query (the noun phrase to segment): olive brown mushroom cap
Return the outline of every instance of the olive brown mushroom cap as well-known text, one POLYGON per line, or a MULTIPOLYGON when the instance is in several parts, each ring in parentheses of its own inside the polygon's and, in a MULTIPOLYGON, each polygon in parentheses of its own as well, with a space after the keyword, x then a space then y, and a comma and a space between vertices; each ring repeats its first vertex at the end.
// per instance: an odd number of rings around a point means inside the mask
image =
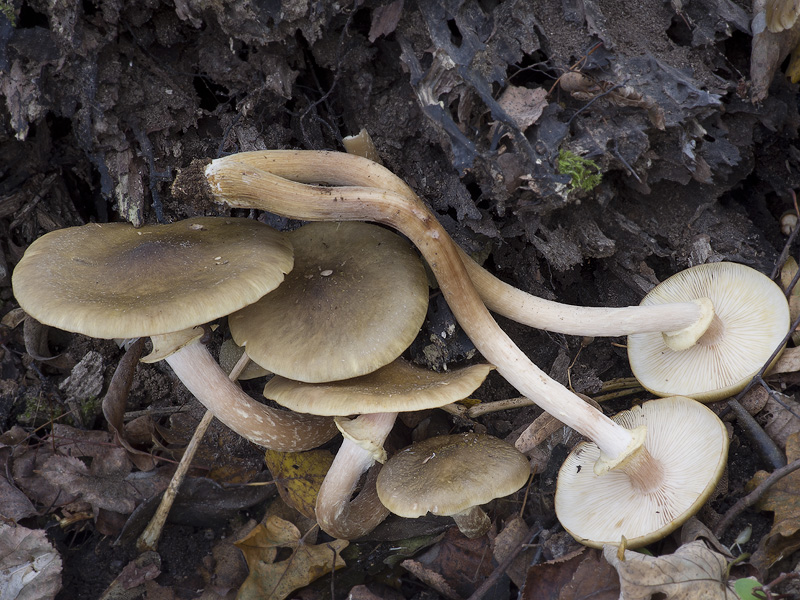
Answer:
POLYGON ((233 338, 255 362, 272 372, 297 381, 318 382, 346 379, 369 373, 397 358, 411 343, 418 333, 427 312, 428 284, 422 263, 407 241, 393 232, 373 224, 324 222, 308 224, 290 233, 289 237, 295 249, 295 268, 276 292, 230 316, 229 323, 233 338))
POLYGON ((393 513, 410 519, 430 513, 442 516, 453 516, 471 508, 514 493, 526 483, 530 473, 530 466, 525 456, 510 444, 491 436, 472 433, 438 436, 424 440, 400 451, 387 461, 377 478, 377 489, 380 500, 393 513))
POLYGON ((183 331, 217 318, 251 303, 279 285, 292 265, 292 249, 284 235, 259 222, 245 219, 198 217, 166 225, 147 226, 137 229, 125 224, 94 224, 51 232, 31 244, 13 274, 13 290, 22 308, 31 316, 48 325, 98 338, 157 336, 150 360, 164 359, 187 388, 218 419, 251 442, 282 451, 299 451, 313 448, 331 439, 337 432, 333 420, 276 409, 260 404, 233 384, 199 340, 197 331, 183 331))
POLYGON ((784 294, 776 284, 755 269, 735 263, 722 262, 695 266, 674 275, 655 287, 642 301, 641 305, 653 305, 709 298, 713 305, 715 321, 697 343, 683 350, 672 350, 661 333, 639 333, 628 336, 628 356, 633 373, 645 388, 659 396, 683 395, 702 401, 711 401, 734 394, 743 388, 754 374, 758 372, 783 339, 790 325, 789 307, 784 294))
POLYGON ((699 510, 714 490, 726 465, 728 438, 724 424, 706 406, 688 398, 678 396, 650 401, 612 417, 629 430, 643 425, 647 427, 644 446, 654 460, 655 468, 648 469, 645 476, 630 477, 622 467, 598 476, 593 468, 601 454, 594 442, 579 443, 562 465, 558 476, 555 503, 556 514, 564 528, 581 543, 598 548, 605 544, 620 544, 624 535, 627 547, 633 548, 649 544, 669 534, 699 510))
POLYGON ((174 332, 216 319, 254 302, 280 284, 293 263, 291 246, 284 234, 253 220, 233 218, 198 217, 164 225, 147 225, 137 229, 125 223, 92 224, 53 231, 34 241, 26 251, 13 273, 12 284, 16 299, 27 314, 47 325, 97 338, 133 338, 174 332))
POLYGON ((296 412, 327 416, 343 416, 355 414, 414 411, 440 407, 465 398, 481 385, 488 374, 494 367, 485 363, 443 372, 434 372, 414 365, 402 359, 397 359, 391 363, 371 373, 351 379, 321 383, 306 383, 275 376, 265 385, 264 396, 296 412))

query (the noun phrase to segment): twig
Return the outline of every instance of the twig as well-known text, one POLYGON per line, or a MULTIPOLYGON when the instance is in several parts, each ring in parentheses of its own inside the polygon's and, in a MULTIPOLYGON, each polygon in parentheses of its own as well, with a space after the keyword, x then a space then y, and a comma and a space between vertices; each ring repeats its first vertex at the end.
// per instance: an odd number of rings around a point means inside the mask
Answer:
POLYGON ((800 468, 800 458, 789 464, 776 470, 763 481, 749 494, 738 500, 723 516, 714 529, 714 534, 719 539, 733 520, 746 509, 758 502, 767 490, 778 481, 782 478, 800 468))
POLYGON ((525 548, 541 533, 543 527, 539 526, 531 531, 528 537, 511 552, 506 557, 484 581, 469 598, 468 600, 481 600, 486 594, 497 582, 521 552, 525 548))
MULTIPOLYGON (((214 415, 207 410, 195 431, 161 500, 157 510, 144 531, 138 538, 136 545, 138 552, 155 551, 171 507, 205 433, 213 420, 214 415)), ((247 353, 243 353, 229 375, 231 380, 236 381, 246 366, 249 360, 247 353)))

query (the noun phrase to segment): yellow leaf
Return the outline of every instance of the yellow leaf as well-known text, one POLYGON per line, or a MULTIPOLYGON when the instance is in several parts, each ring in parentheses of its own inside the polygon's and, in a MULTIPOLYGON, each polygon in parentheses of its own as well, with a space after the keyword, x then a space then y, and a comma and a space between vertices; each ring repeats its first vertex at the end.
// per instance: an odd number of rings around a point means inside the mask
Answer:
POLYGON ((789 64, 787 68, 786 75, 791 79, 792 83, 798 83, 800 80, 800 46, 797 46, 792 52, 789 64))
POLYGON ((333 460, 333 456, 330 452, 322 450, 315 450, 307 452, 280 452, 268 449, 265 454, 265 462, 275 480, 280 494, 285 503, 294 508, 308 518, 315 519, 315 509, 316 498, 321 484, 333 460))
POLYGON ((235 543, 243 553, 250 572, 248 577, 238 592, 237 600, 261 600, 267 598, 271 600, 282 600, 290 595, 293 591, 304 587, 320 577, 334 570, 346 566, 340 555, 341 550, 348 546, 349 542, 342 540, 337 540, 317 545, 306 544, 298 529, 292 523, 271 515, 246 536, 235 543), (279 547, 291 548, 293 554, 285 560, 274 563, 279 547))

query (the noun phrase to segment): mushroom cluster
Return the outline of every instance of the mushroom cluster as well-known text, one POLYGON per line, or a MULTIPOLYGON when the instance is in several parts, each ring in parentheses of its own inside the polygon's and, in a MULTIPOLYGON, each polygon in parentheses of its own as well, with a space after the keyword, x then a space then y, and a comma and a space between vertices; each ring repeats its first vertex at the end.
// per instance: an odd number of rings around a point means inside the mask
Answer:
POLYGON ((233 155, 210 162, 203 175, 212 198, 234 207, 259 209, 312 222, 287 235, 248 219, 202 218, 137 229, 121 224, 92 225, 53 232, 33 243, 13 273, 13 288, 22 309, 43 323, 99 338, 153 336, 152 360, 165 359, 189 390, 220 420, 255 443, 278 450, 295 451, 317 447, 341 431, 345 439, 319 492, 316 509, 320 526, 334 537, 357 538, 372 529, 391 511, 404 516, 451 514, 466 536, 482 536, 489 524, 479 505, 519 489, 530 475, 526 458, 517 449, 496 439, 472 434, 432 438, 394 455, 378 473, 372 469, 357 496, 352 497, 364 473, 387 458, 383 445, 399 411, 439 407, 470 395, 493 367, 525 396, 591 441, 576 447, 561 469, 556 498, 557 515, 571 535, 586 544, 625 543, 630 547, 645 544, 677 527, 697 510, 716 485, 727 458, 727 434, 716 416, 692 398, 708 401, 742 388, 779 343, 788 327, 788 304, 777 285, 748 267, 726 263, 691 268, 657 286, 639 306, 613 309, 569 307, 530 296, 494 278, 465 255, 406 183, 373 162, 356 156, 326 152, 270 151, 233 155), (494 321, 489 309, 529 325, 560 332, 587 335, 628 335, 631 367, 647 389, 662 397, 610 419, 540 371, 494 321), (427 309, 427 279, 421 262, 406 240, 384 228, 358 220, 388 225, 406 236, 427 261, 453 314, 489 363, 440 374, 427 372, 398 359, 418 333, 427 309), (290 410, 274 409, 253 400, 229 379, 200 342, 196 327, 227 314, 234 341, 272 377, 263 395, 290 410), (709 366, 696 377, 686 377, 688 365, 704 358, 709 366), (681 462, 708 452, 707 467, 681 462), (589 511, 575 507, 589 498, 589 511), (481 491, 478 482, 488 483, 490 493, 481 491), (429 480, 421 474, 436 468, 429 480))
MULTIPOLYGON (((684 298, 650 306, 615 309, 577 310, 552 303, 528 302, 532 297, 503 288, 487 291, 487 282, 494 281, 464 257, 425 205, 403 184, 388 171, 370 161, 354 156, 327 152, 271 151, 239 154, 215 160, 206 167, 204 175, 211 198, 234 207, 262 209, 292 218, 316 221, 368 220, 386 224, 399 230, 415 244, 429 264, 452 311, 479 351, 508 381, 546 411, 593 441, 598 450, 589 470, 600 479, 610 474, 628 479, 635 494, 663 495, 670 481, 649 479, 646 474, 665 471, 663 459, 650 451, 662 445, 665 433, 648 421, 647 425, 614 422, 539 370, 496 324, 486 305, 529 324, 538 323, 541 313, 557 314, 556 324, 548 321, 547 329, 608 335, 654 332, 679 353, 697 345, 710 347, 718 345, 720 335, 731 326, 726 322, 721 299, 715 302, 704 289, 684 298), (586 328, 570 324, 573 311, 592 321, 586 328), (512 307, 508 297, 526 300, 512 307)), ((682 503, 670 508, 675 528, 697 509, 698 500, 716 485, 717 471, 702 475, 703 484, 695 486, 682 503)), ((716 446, 724 458, 728 443, 723 429, 715 428, 703 440, 681 435, 680 443, 689 449, 704 445, 716 446)), ((636 518, 625 514, 619 538, 647 539, 647 533, 638 531, 628 536, 627 524, 636 518)), ((698 411, 708 410, 696 402, 685 402, 682 418, 690 421, 698 411)), ((781 329, 786 312, 777 301, 777 329, 781 329)), ((579 539, 592 539, 577 528, 571 532, 579 539)), ((657 405, 674 403, 670 398, 649 403, 657 405)))

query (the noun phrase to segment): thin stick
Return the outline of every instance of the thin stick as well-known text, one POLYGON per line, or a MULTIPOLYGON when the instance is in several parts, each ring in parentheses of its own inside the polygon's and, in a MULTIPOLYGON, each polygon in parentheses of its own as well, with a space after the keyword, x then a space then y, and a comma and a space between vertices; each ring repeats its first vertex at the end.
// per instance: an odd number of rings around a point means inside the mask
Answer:
POLYGON ((521 543, 510 553, 504 559, 491 574, 484 581, 469 598, 468 600, 481 600, 487 593, 497 582, 521 552, 525 548, 532 543, 535 538, 541 533, 543 527, 538 527, 533 529, 525 541, 521 543))
POLYGON ((749 494, 738 500, 723 516, 714 529, 714 533, 717 538, 721 538, 725 531, 734 519, 746 509, 757 503, 769 488, 782 478, 799 469, 800 469, 800 458, 791 463, 776 470, 763 481, 749 494))
MULTIPOLYGON (((136 546, 139 552, 156 551, 161 534, 169 513, 179 490, 191 465, 192 461, 207 430, 213 420, 214 416, 210 411, 206 412, 198 425, 186 449, 170 482, 163 495, 157 510, 146 528, 138 538, 136 546)), ((249 361, 248 353, 243 353, 239 360, 233 368, 229 376, 232 381, 236 381, 249 361)))

